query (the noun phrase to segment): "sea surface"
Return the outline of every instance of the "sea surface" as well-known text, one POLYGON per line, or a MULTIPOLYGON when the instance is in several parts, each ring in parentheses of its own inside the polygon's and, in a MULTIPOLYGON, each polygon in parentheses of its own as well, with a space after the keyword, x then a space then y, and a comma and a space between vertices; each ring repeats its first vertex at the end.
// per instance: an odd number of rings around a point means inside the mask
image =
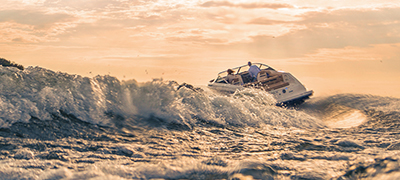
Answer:
POLYGON ((400 99, 389 97, 360 94, 340 94, 323 97, 313 97, 299 107, 277 107, 271 95, 260 90, 248 89, 230 94, 222 94, 204 87, 186 88, 173 81, 154 80, 149 82, 139 83, 134 80, 121 81, 111 76, 98 76, 91 78, 53 71, 39 67, 28 67, 23 71, 13 68, 0 67, 0 179, 5 180, 17 179, 34 180, 64 180, 91 179, 95 180, 156 179, 224 179, 228 180, 279 179, 295 180, 306 179, 400 179, 400 99))

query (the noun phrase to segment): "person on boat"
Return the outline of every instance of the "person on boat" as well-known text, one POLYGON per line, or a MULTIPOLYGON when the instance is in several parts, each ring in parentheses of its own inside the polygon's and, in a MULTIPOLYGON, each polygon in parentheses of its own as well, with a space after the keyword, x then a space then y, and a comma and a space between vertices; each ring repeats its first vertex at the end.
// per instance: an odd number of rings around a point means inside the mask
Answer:
POLYGON ((253 64, 249 61, 248 63, 249 67, 250 67, 248 71, 251 77, 251 82, 254 82, 257 78, 258 73, 261 71, 260 68, 255 65, 251 65, 253 64))
POLYGON ((235 75, 232 73, 235 72, 231 69, 229 69, 227 70, 228 74, 225 79, 227 79, 225 80, 229 83, 233 83, 231 82, 235 79, 235 75))

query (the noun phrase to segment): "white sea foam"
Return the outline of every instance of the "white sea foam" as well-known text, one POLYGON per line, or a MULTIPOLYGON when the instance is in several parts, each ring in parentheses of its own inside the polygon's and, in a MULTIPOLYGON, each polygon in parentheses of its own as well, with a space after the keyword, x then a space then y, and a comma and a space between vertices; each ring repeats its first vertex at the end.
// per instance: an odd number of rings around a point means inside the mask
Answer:
POLYGON ((205 89, 205 91, 196 91, 184 87, 177 90, 177 83, 169 81, 156 80, 140 84, 133 80, 122 82, 112 76, 98 76, 90 78, 58 72, 54 72, 40 67, 29 67, 22 72, 13 68, 0 67, 1 80, 0 85, 0 127, 8 127, 16 122, 28 122, 33 116, 42 120, 51 120, 53 115, 61 116, 62 112, 76 117, 84 121, 101 125, 111 125, 110 118, 106 115, 107 111, 125 118, 136 121, 136 117, 142 117, 142 120, 156 118, 166 123, 179 124, 191 128, 200 121, 221 125, 258 126, 267 125, 288 127, 313 128, 325 126, 321 122, 321 113, 315 115, 315 111, 325 108, 322 116, 326 117, 337 110, 328 111, 325 107, 339 106, 355 109, 357 113, 348 114, 347 118, 335 120, 340 123, 332 126, 340 127, 346 120, 354 123, 357 119, 359 125, 366 119, 361 112, 370 109, 385 111, 399 111, 398 106, 400 102, 398 99, 364 95, 340 95, 317 99, 308 104, 313 112, 282 108, 274 106, 276 102, 272 96, 264 91, 248 88, 229 95, 221 94, 205 89))
POLYGON ((157 80, 139 84, 134 80, 121 82, 116 78, 109 76, 98 76, 90 78, 52 71, 38 67, 29 67, 22 72, 11 68, 0 67, 1 82, 0 103, 0 127, 7 127, 16 122, 28 122, 33 116, 42 120, 51 120, 53 114, 61 116, 61 111, 74 116, 84 121, 102 125, 110 124, 109 118, 104 114, 108 111, 129 119, 132 115, 147 118, 157 118, 167 123, 180 124, 190 128, 200 120, 205 122, 223 125, 258 126, 265 124, 277 126, 312 127, 318 127, 322 126, 314 118, 296 110, 290 110, 274 106, 275 101, 271 95, 263 91, 254 89, 247 89, 237 92, 232 95, 224 95, 209 91, 198 92, 187 88, 176 89, 177 84, 173 82, 157 80))

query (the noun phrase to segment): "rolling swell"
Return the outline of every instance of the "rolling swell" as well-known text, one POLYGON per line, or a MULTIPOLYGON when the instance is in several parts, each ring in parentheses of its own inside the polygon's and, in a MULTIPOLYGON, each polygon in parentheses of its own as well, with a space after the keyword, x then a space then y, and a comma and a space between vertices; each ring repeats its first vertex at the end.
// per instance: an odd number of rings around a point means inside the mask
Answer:
MULTIPOLYGON (((345 114, 349 114, 357 112, 364 116, 356 118, 363 118, 361 123, 356 126, 361 131, 393 131, 400 130, 400 99, 391 97, 387 97, 359 94, 340 94, 331 96, 314 98, 307 102, 300 108, 306 112, 306 113, 316 117, 324 121, 330 121, 336 117, 345 114)), ((352 121, 356 121, 355 119, 351 119, 352 121)))

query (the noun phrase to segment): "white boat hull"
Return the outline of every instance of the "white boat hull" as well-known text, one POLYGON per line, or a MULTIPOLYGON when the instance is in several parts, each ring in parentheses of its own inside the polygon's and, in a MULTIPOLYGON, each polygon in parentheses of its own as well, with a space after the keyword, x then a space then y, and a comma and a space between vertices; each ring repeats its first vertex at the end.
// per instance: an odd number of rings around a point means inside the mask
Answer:
MULTIPOLYGON (((277 89, 266 91, 271 94, 272 94, 277 101, 277 105, 279 106, 292 105, 297 105, 302 103, 307 99, 313 94, 313 90, 307 91, 306 89, 294 76, 289 73, 285 72, 281 72, 284 82, 287 82, 288 85, 277 89)), ((211 88, 221 92, 233 93, 237 90, 241 90, 245 88, 247 87, 245 87, 236 85, 221 83, 210 83, 208 86, 211 88)))

